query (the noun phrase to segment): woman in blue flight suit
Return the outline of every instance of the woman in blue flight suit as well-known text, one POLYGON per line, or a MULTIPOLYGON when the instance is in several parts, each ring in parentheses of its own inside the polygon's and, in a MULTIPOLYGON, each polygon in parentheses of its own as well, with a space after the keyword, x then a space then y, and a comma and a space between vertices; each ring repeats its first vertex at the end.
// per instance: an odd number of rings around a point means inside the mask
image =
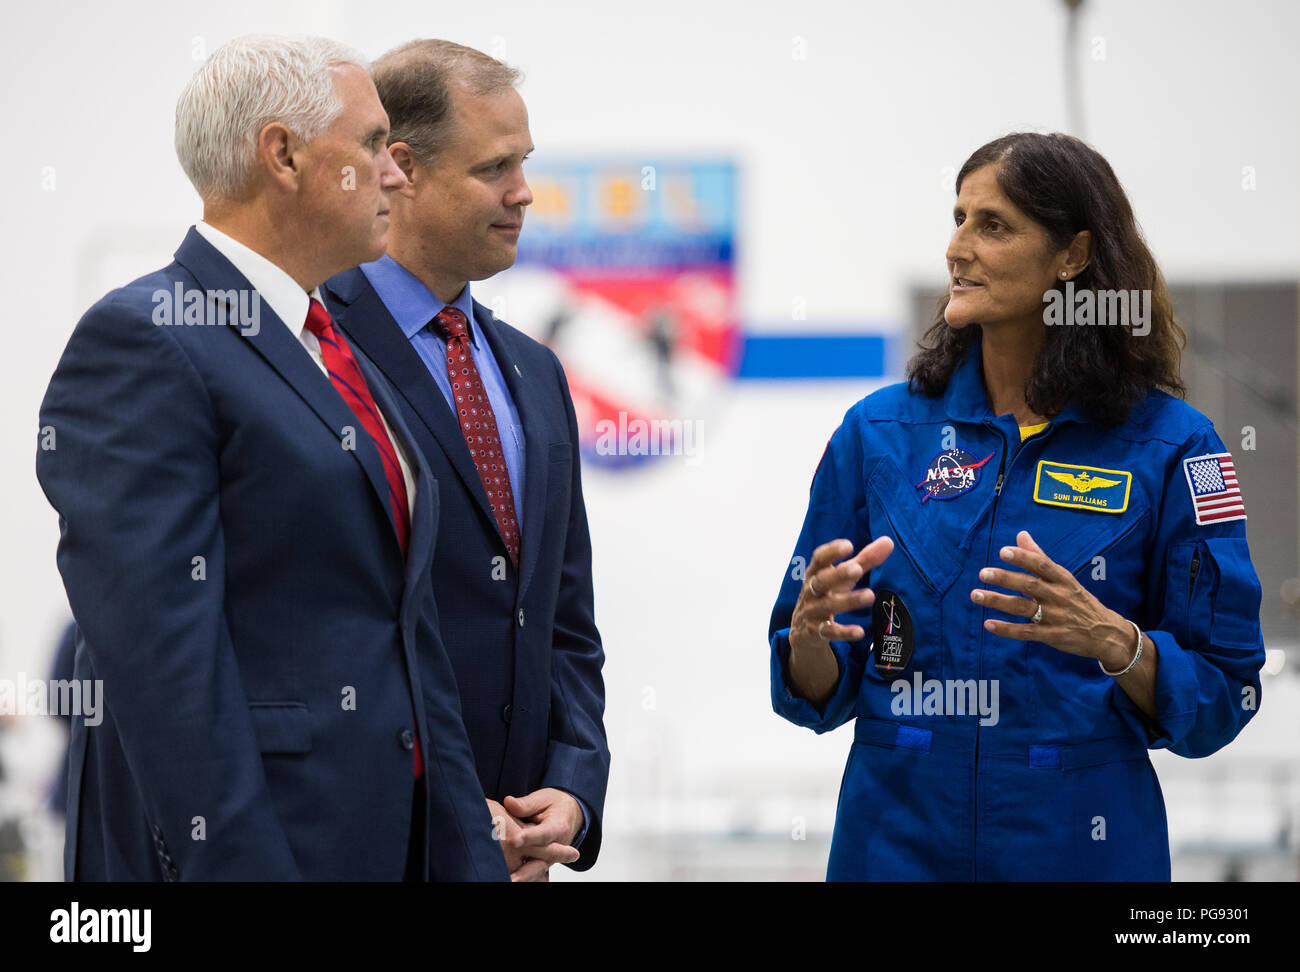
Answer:
POLYGON ((1244 509, 1230 455, 1208 419, 1170 394, 1184 392, 1177 368, 1183 338, 1158 269, 1111 167, 1099 154, 1068 135, 1015 134, 993 141, 973 154, 958 174, 954 232, 947 253, 951 289, 903 384, 887 387, 854 404, 831 439, 813 480, 808 512, 770 621, 772 702, 777 714, 821 733, 857 718, 840 794, 827 879, 944 880, 1170 880, 1164 801, 1146 750, 1161 747, 1193 759, 1215 752, 1234 738, 1260 704, 1260 587, 1246 546, 1244 509))

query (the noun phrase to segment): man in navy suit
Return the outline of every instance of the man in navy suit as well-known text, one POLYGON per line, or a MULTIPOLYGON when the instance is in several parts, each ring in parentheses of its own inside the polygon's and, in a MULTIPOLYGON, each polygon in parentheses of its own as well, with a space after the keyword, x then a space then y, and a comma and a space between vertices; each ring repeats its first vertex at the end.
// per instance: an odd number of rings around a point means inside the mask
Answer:
POLYGON ((106 295, 81 318, 41 405, 37 475, 60 520, 59 566, 79 629, 75 677, 103 680, 103 723, 73 724, 65 870, 68 880, 503 880, 507 877, 465 733, 450 663, 441 642, 429 578, 438 514, 438 487, 379 372, 335 329, 315 294, 327 276, 384 252, 390 195, 404 180, 386 151, 388 120, 360 56, 330 41, 249 36, 214 51, 180 97, 176 114, 177 155, 204 202, 204 221, 189 231, 170 265, 106 295))
POLYGON ((374 63, 373 77, 392 124, 389 149, 408 181, 394 195, 387 256, 332 278, 324 287, 331 314, 395 387, 403 415, 439 481, 442 508, 431 580, 477 766, 514 880, 545 880, 553 862, 586 870, 598 856, 609 761, 604 725, 603 650, 594 619, 590 539, 582 495, 576 418, 561 364, 550 350, 507 325, 471 296, 470 281, 482 280, 512 265, 526 207, 532 200, 521 166, 532 145, 524 103, 514 87, 518 73, 485 54, 450 42, 430 40, 405 44, 374 63))

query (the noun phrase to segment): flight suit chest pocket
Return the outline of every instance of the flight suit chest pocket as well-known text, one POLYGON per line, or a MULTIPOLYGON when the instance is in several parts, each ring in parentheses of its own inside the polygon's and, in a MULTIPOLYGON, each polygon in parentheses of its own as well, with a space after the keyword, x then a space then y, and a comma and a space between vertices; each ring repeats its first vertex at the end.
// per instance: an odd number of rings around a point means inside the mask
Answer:
POLYGON ((1139 607, 1144 594, 1149 566, 1145 552, 1150 514, 1148 508, 1132 509, 1123 519, 1084 512, 1075 515, 1088 518, 1072 530, 1048 542, 1038 540, 1047 555, 1075 576, 1079 583, 1105 605, 1127 616, 1139 607))
POLYGON ((902 566, 898 561, 906 561, 915 576, 933 596, 939 596, 948 588, 961 570, 955 551, 946 551, 927 524, 928 511, 924 510, 915 487, 910 485, 890 457, 883 457, 868 474, 868 512, 872 540, 886 534, 894 540, 895 550, 879 570, 898 570, 902 566))
POLYGON ((1079 465, 1045 458, 1032 466, 1024 462, 1017 477, 1008 481, 1005 494, 1016 510, 1010 520, 999 516, 1003 528, 996 538, 997 543, 1014 544, 1014 530, 1027 529, 1048 557, 1071 573, 1102 602, 1117 610, 1116 599, 1137 605, 1146 587, 1152 504, 1142 478, 1131 470, 1132 461, 1114 461, 1115 456, 1076 457, 1098 465, 1079 465))
POLYGON ((924 678, 943 678, 943 594, 959 573, 954 558, 945 555, 939 543, 925 529, 920 501, 892 460, 885 456, 869 473, 866 494, 871 539, 889 535, 895 547, 885 562, 871 571, 867 583, 877 595, 865 641, 874 647, 865 667, 865 681, 888 682, 920 672, 924 678))

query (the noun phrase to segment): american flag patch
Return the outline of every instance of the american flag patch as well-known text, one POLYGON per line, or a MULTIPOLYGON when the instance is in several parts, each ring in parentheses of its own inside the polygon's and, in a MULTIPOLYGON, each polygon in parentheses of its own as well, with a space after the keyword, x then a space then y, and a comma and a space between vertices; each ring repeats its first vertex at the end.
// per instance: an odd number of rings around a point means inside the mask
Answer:
POLYGON ((1233 462, 1229 452, 1185 459, 1183 463, 1195 511, 1196 524, 1200 525, 1247 518, 1233 462))

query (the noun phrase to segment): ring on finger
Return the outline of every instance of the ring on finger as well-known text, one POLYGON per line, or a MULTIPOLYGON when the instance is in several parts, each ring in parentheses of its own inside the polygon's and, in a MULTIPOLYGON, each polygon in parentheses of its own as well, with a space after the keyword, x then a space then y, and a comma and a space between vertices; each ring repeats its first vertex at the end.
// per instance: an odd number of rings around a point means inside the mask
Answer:
POLYGON ((808 580, 808 586, 814 597, 819 597, 821 596, 817 590, 816 590, 812 575, 809 575, 808 580))
POLYGON ((1035 601, 1037 609, 1033 616, 1031 618, 1031 623, 1037 624, 1041 622, 1043 615, 1041 603, 1035 601))
POLYGON ((824 620, 819 624, 818 631, 819 638, 822 638, 823 640, 827 640, 823 632, 824 626, 829 623, 834 619, 829 618, 824 620))

